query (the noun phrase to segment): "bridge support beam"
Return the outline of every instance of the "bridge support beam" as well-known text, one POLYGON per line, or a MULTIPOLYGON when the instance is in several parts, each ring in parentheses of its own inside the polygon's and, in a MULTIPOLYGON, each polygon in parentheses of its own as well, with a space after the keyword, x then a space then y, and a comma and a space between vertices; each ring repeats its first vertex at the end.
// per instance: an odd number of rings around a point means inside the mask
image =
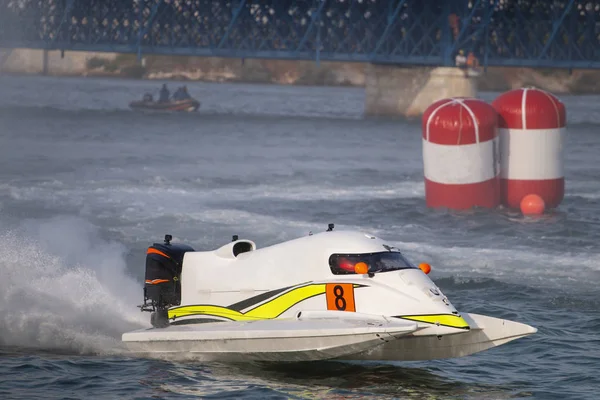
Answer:
POLYGON ((366 69, 365 94, 365 115, 372 116, 389 116, 420 117, 427 107, 432 103, 438 100, 449 97, 475 97, 477 93, 477 84, 475 75, 454 67, 412 67, 369 64, 366 69))

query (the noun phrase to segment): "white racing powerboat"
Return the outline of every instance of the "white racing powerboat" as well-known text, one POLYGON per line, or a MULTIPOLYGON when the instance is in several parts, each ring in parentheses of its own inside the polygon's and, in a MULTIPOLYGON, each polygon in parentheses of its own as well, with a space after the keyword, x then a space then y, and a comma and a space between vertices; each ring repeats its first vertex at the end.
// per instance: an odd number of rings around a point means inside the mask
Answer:
POLYGON ((428 276, 430 268, 427 264, 414 265, 398 250, 375 236, 353 231, 334 231, 331 223, 327 231, 258 249, 254 242, 233 237, 233 241, 213 251, 196 251, 189 246, 170 243, 173 237, 166 235, 164 244, 155 243, 147 250, 143 311, 150 311, 152 327, 123 334, 122 340, 134 354, 153 357, 171 357, 209 361, 253 361, 374 360, 412 361, 459 357, 479 352, 534 333, 537 329, 525 324, 476 314, 460 313, 428 276))

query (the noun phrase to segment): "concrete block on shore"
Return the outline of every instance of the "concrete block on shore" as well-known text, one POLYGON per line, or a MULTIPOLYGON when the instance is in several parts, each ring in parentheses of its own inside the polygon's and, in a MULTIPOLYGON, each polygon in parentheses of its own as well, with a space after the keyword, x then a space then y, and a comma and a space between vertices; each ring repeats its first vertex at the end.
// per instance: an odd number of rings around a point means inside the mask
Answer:
POLYGON ((429 105, 444 98, 455 97, 477 97, 477 79, 476 75, 465 70, 452 67, 403 67, 388 65, 376 65, 370 64, 367 69, 366 83, 365 114, 371 116, 393 116, 420 117, 429 105))

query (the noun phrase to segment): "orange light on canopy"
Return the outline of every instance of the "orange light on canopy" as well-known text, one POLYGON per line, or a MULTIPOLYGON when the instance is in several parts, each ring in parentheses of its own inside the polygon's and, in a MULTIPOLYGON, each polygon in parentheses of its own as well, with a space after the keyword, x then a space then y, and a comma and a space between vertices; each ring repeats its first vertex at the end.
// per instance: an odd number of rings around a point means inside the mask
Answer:
POLYGON ((354 269, 356 274, 367 274, 369 269, 367 264, 363 262, 359 262, 355 265, 354 269))
POLYGON ((419 269, 421 269, 425 274, 429 274, 431 270, 431 266, 429 264, 425 263, 421 263, 420 265, 419 263, 419 269))

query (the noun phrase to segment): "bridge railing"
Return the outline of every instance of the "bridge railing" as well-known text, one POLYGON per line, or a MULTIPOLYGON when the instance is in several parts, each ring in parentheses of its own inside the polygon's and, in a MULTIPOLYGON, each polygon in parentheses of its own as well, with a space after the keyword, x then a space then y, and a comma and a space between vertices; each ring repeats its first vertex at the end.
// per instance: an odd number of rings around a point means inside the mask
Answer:
POLYGON ((143 54, 171 54, 231 57, 350 61, 419 65, 453 65, 456 54, 461 50, 472 54, 485 66, 526 66, 572 68, 600 68, 600 0, 304 0, 44 0, 0 0, 0 48, 15 48, 19 47, 58 50, 104 51, 143 54))

